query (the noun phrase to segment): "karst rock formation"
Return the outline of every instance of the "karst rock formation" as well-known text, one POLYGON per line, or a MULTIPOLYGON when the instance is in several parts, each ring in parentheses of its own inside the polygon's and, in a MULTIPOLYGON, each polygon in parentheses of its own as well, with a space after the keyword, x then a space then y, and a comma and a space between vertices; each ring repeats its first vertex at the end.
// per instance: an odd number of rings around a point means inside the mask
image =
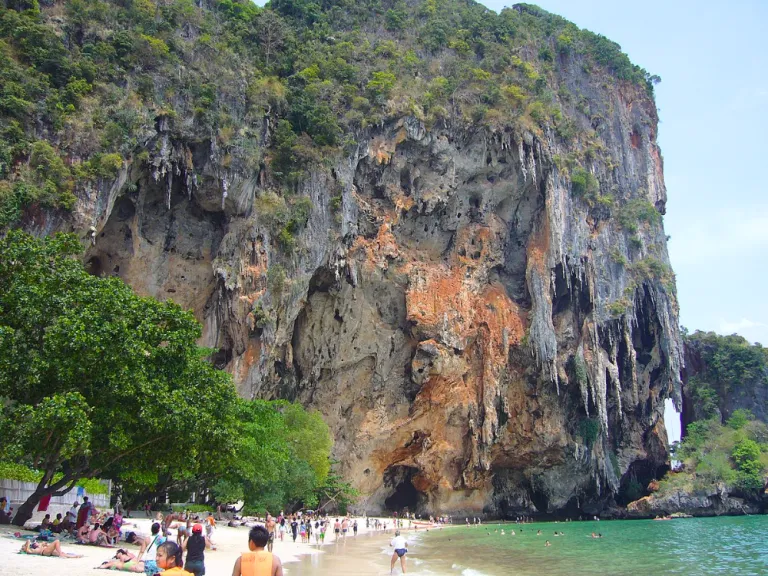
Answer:
MULTIPOLYGON (((38 234, 73 230, 83 237, 86 265, 95 274, 120 276, 139 293, 175 301, 194 312, 204 327, 201 345, 215 349, 214 361, 232 374, 241 396, 292 399, 321 412, 332 431, 338 471, 361 492, 357 509, 372 513, 407 508, 421 513, 491 515, 600 513, 624 504, 622 490, 631 479, 645 485, 669 466, 663 404, 670 396, 678 403, 682 358, 675 291, 662 221, 666 200, 662 158, 657 142, 658 113, 648 83, 622 78, 587 50, 564 50, 557 30, 519 38, 514 58, 488 73, 501 87, 506 69, 528 74, 532 96, 539 87, 558 111, 543 118, 531 99, 497 115, 470 113, 472 82, 489 81, 479 73, 444 97, 442 109, 398 102, 398 86, 381 97, 375 122, 339 125, 344 141, 323 150, 321 161, 298 160, 300 175, 283 186, 275 174, 276 131, 286 113, 278 104, 249 117, 249 81, 233 69, 209 70, 211 81, 230 86, 216 104, 233 119, 235 135, 246 129, 257 162, 242 162, 236 149, 208 127, 198 130, 199 116, 175 101, 148 109, 135 143, 114 175, 76 188, 72 210, 28 209, 20 225, 38 234), (305 212, 294 226, 279 212, 300 200, 305 212), (544 62, 535 80, 524 64, 544 62)), ((450 56, 462 47, 414 50, 422 67, 408 73, 409 83, 449 75, 450 56)), ((524 31, 526 23, 555 18, 524 4, 501 13, 524 31)), ((359 32, 372 55, 385 28, 371 26, 359 32)), ((173 70, 205 69, 205 58, 183 59, 173 70)), ((160 80, 157 71, 145 74, 159 86, 176 81, 175 70, 160 80)), ((287 1, 272 6, 288 20, 287 1)), ((339 44, 342 30, 321 39, 339 44)), ((292 119, 294 132, 301 138, 300 122, 292 119)), ((205 1, 196 11, 214 11, 205 1)))

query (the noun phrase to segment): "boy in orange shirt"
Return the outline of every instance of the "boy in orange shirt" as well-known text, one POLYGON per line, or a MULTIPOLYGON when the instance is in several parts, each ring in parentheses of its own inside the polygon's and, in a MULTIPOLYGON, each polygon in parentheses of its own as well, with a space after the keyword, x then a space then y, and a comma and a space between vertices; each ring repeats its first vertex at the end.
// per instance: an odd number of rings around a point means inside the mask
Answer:
POLYGON ((250 530, 248 543, 250 552, 244 553, 236 560, 233 571, 232 576, 284 576, 280 559, 275 555, 265 550, 269 539, 269 533, 265 527, 261 526, 256 526, 250 530))

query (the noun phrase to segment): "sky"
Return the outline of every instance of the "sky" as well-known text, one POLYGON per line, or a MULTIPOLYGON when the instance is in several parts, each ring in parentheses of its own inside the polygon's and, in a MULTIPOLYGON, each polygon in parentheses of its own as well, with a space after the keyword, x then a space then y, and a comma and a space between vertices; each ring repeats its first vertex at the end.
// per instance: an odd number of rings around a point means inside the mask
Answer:
MULTIPOLYGON (((620 44, 633 62, 663 79, 656 89, 656 101, 660 117, 658 140, 662 150, 668 197, 665 230, 671 238, 668 244, 672 266, 676 274, 681 324, 690 331, 703 330, 727 334, 738 333, 750 341, 768 345, 768 186, 764 169, 768 168, 768 111, 768 51, 765 26, 768 21, 768 0, 735 0, 727 4, 719 1, 655 0, 628 2, 612 0, 538 0, 537 5, 620 44)), ((668 400, 665 420, 671 442, 680 438, 680 422, 668 400)), ((490 0, 482 3, 497 11, 512 3, 490 0)))
MULTIPOLYGON (((764 295, 768 279, 768 185, 761 167, 768 168, 768 151, 764 139, 768 131, 768 53, 765 24, 768 20, 768 0, 736 0, 728 2, 678 0, 623 2, 613 0, 538 0, 540 6, 619 43, 633 62, 663 79, 655 89, 660 118, 658 140, 662 150, 668 199, 665 223, 672 266, 676 274, 681 324, 692 332, 697 329, 728 334, 737 333, 752 341, 768 345, 768 296, 764 295)), ((490 0, 482 3, 497 11, 510 3, 490 0)))

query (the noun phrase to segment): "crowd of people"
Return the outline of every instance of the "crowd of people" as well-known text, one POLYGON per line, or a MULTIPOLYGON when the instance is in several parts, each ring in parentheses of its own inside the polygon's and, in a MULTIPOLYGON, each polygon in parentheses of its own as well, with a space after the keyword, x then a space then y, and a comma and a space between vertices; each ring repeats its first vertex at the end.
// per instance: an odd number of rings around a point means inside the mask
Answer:
MULTIPOLYGON (((161 572, 183 576, 202 576, 206 574, 205 555, 207 550, 215 550, 216 517, 209 511, 205 516, 186 512, 155 513, 149 534, 143 534, 126 521, 118 505, 114 510, 100 511, 85 496, 82 503, 77 502, 64 514, 57 514, 53 520, 48 513, 36 529, 40 534, 40 541, 27 540, 20 551, 25 554, 69 558, 80 558, 84 556, 62 551, 60 540, 44 541, 65 534, 79 544, 113 548, 123 543, 138 546, 138 550, 131 551, 126 545, 117 549, 111 557, 101 563, 97 568, 155 575, 161 572)), ((328 539, 342 542, 348 537, 356 537, 363 521, 367 530, 395 531, 391 570, 399 559, 404 574, 406 565, 407 544, 399 529, 416 528, 415 520, 409 516, 395 517, 391 519, 340 517, 308 511, 285 514, 282 510, 276 517, 268 513, 262 520, 233 517, 228 526, 248 526, 248 551, 238 558, 233 568, 233 576, 282 576, 281 560, 272 552, 276 540, 321 545, 328 539)))

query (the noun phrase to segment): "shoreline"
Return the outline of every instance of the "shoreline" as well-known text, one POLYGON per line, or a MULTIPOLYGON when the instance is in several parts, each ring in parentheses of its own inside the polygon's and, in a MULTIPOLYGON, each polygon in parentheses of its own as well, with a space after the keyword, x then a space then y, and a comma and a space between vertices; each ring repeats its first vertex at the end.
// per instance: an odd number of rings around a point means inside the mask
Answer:
MULTIPOLYGON (((13 537, 14 532, 19 532, 23 535, 37 534, 11 525, 1 525, 0 530, 0 554, 3 560, 1 573, 13 576, 37 576, 47 571, 66 572, 68 576, 97 576, 106 572, 96 571, 96 566, 113 556, 117 548, 124 548, 134 553, 138 552, 138 546, 126 544, 122 541, 112 548, 106 548, 75 544, 69 539, 61 539, 62 551, 82 555, 83 558, 68 559, 33 556, 18 553, 25 540, 13 537)), ((272 550, 281 560, 288 574, 302 573, 304 565, 312 565, 311 558, 328 555, 345 564, 351 564, 351 570, 357 563, 357 553, 351 554, 363 540, 387 543, 394 535, 394 529, 390 526, 385 534, 383 530, 365 529, 365 519, 357 518, 359 528, 357 537, 350 535, 337 541, 334 532, 327 534, 325 542, 320 544, 295 542, 287 534, 283 541, 277 539, 272 550)), ((205 555, 206 572, 211 575, 230 574, 238 556, 248 550, 248 526, 232 527, 221 525, 216 528, 213 540, 218 550, 206 550, 205 555)), ((134 530, 148 535, 153 520, 145 518, 127 518, 122 532, 134 530)), ((176 531, 172 530, 170 539, 176 541, 176 531)), ((392 522, 392 518, 378 518, 383 521, 392 522)))

